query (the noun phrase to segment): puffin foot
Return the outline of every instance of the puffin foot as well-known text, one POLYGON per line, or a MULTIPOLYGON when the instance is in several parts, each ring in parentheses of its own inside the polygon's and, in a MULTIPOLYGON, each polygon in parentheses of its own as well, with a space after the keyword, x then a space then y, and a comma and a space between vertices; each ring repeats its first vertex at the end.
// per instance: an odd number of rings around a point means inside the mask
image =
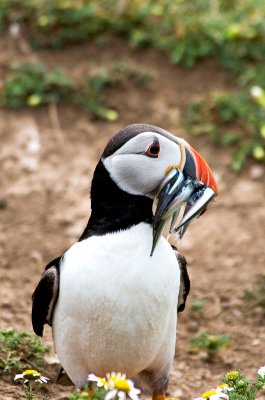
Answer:
POLYGON ((152 396, 152 400, 164 400, 166 399, 165 394, 160 393, 156 393, 154 392, 152 396))

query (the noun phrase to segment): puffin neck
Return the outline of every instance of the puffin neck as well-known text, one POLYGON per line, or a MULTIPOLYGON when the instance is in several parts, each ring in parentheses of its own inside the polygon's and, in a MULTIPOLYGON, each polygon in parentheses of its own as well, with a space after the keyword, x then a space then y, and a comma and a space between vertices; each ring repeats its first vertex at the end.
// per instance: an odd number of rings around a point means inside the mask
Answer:
POLYGON ((108 172, 100 160, 95 170, 92 182, 91 191, 91 206, 92 210, 90 218, 84 231, 79 240, 79 242, 91 236, 98 235, 103 235, 107 233, 128 229, 134 225, 144 222, 151 224, 153 220, 152 206, 153 200, 147 197, 139 195, 133 195, 126 192, 119 188, 111 178, 108 172))

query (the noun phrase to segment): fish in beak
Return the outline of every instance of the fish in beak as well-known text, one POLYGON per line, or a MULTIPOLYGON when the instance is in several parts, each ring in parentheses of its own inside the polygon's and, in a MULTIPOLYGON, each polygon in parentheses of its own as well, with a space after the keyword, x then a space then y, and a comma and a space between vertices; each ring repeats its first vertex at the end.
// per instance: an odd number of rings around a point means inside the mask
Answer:
POLYGON ((182 238, 189 225, 195 218, 200 216, 206 209, 208 205, 218 193, 217 185, 214 177, 208 165, 201 155, 195 150, 185 141, 182 138, 180 143, 181 155, 181 163, 177 166, 169 166, 166 171, 166 175, 158 189, 157 195, 158 201, 153 224, 153 242, 150 256, 152 256, 156 246, 167 224, 171 221, 170 225, 169 234, 177 234, 179 238, 182 238))

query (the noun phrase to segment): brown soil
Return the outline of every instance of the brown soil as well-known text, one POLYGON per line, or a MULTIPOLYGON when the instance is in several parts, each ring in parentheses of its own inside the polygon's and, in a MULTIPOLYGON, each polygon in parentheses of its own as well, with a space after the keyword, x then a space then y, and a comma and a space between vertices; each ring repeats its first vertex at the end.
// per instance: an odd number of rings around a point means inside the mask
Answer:
MULTIPOLYGON (((223 91, 234 85, 227 74, 211 61, 203 62, 191 71, 172 65, 164 54, 148 50, 136 51, 128 49, 125 43, 118 41, 111 41, 109 46, 102 48, 89 44, 71 47, 57 52, 47 51, 33 54, 26 46, 16 46, 6 40, 0 43, 0 79, 5 73, 7 62, 16 59, 39 59, 50 67, 61 66, 75 78, 81 77, 91 61, 101 66, 118 59, 126 60, 152 74, 155 78, 150 85, 140 87, 131 82, 126 82, 119 88, 113 88, 108 91, 108 103, 120 112, 120 120, 114 123, 102 122, 74 108, 63 106, 58 107, 59 127, 52 107, 16 112, 0 110, 0 130, 1 150, 0 155, 1 181, 0 200, 1 328, 12 326, 19 330, 32 331, 30 318, 31 306, 31 294, 46 263, 66 250, 79 236, 86 223, 90 211, 89 200, 90 182, 95 165, 108 139, 120 128, 134 122, 143 122, 157 125, 186 138, 209 162, 219 182, 220 194, 216 203, 200 220, 191 226, 180 246, 180 250, 187 259, 192 288, 186 311, 179 317, 176 355, 170 378, 169 394, 182 400, 189 400, 218 384, 220 376, 228 370, 240 368, 247 374, 253 377, 258 367, 265 364, 265 341, 264 319, 260 309, 246 309, 241 299, 244 289, 250 286, 264 270, 265 261, 264 242, 264 176, 253 180, 253 166, 249 165, 238 176, 230 171, 228 151, 211 146, 204 137, 188 137, 181 120, 187 102, 193 97, 215 90, 223 91), (191 352, 188 342, 188 338, 203 329, 213 334, 227 333, 233 338, 231 345, 210 362, 204 353, 191 352), (205 300, 205 312, 200 314, 190 308, 194 297, 205 300)), ((53 399, 63 399, 74 387, 54 383, 58 367, 49 356, 49 366, 42 372, 52 378, 45 390, 53 399)), ((0 399, 18 399, 23 397, 20 387, 12 383, 12 375, 0 378, 0 399)), ((52 343, 51 330, 46 328, 44 341, 52 343)))

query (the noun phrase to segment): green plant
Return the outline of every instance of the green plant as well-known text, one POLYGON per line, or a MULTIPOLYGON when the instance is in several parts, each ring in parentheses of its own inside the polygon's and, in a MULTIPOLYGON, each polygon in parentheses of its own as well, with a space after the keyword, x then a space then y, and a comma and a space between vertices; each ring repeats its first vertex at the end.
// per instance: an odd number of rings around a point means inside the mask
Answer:
POLYGON ((252 288, 249 288, 245 289, 243 297, 246 302, 251 304, 251 306, 257 307, 261 307, 263 311, 265 317, 265 275, 261 275, 257 280, 252 288))
POLYGON ((105 105, 105 98, 104 93, 107 88, 111 85, 111 81, 106 70, 102 69, 101 71, 91 74, 83 87, 78 89, 75 93, 74 100, 74 104, 93 114, 99 118, 104 119, 110 121, 114 121, 118 119, 118 112, 115 110, 105 105))
POLYGON ((206 331, 202 331, 196 335, 191 337, 189 340, 189 342, 192 348, 196 350, 206 350, 208 354, 209 357, 211 357, 220 351, 221 348, 229 344, 231 340, 229 335, 209 335, 206 331))
POLYGON ((114 109, 106 105, 106 93, 107 89, 114 86, 121 87, 128 79, 138 85, 145 85, 149 83, 152 78, 150 75, 136 66, 130 65, 122 61, 111 63, 102 69, 90 67, 87 73, 86 82, 81 84, 73 81, 59 69, 49 72, 42 63, 30 63, 20 64, 12 67, 4 82, 1 95, 3 106, 13 109, 19 109, 26 106, 35 107, 52 103, 68 103, 80 107, 86 111, 100 118, 111 121, 117 120, 118 116, 118 112, 114 109))
POLYGON ((9 328, 0 331, 0 373, 10 373, 17 369, 21 369, 25 368, 33 363, 40 365, 43 361, 43 357, 45 353, 49 352, 51 346, 44 346, 41 342, 37 336, 30 334, 26 332, 16 332, 14 328, 9 328))
MULTIPOLYGON (((22 380, 23 387, 26 397, 27 400, 36 400, 38 399, 36 395, 39 391, 40 390, 43 383, 47 383, 50 379, 46 377, 41 375, 41 373, 36 370, 26 370, 21 374, 17 374, 14 379, 15 380, 22 380)), ((45 396, 46 397, 42 397, 42 400, 50 400, 49 397, 45 396)))
POLYGON ((265 385, 265 367, 261 367, 257 372, 256 380, 251 380, 245 377, 245 375, 239 370, 235 371, 231 371, 224 375, 220 380, 224 383, 220 385, 215 389, 212 389, 205 392, 199 397, 194 400, 255 400, 258 393, 264 389, 265 385))
POLYGON ((79 42, 108 33, 113 33, 126 36, 133 46, 143 47, 147 45, 166 50, 170 55, 173 62, 181 62, 190 67, 199 59, 210 56, 216 56, 227 68, 237 68, 244 62, 264 60, 264 39, 263 35, 264 21, 264 6, 262 1, 247 0, 243 2, 238 0, 226 1, 228 0, 185 2, 178 0, 148 0, 141 2, 134 0, 129 2, 121 1, 99 0, 84 1, 67 0, 41 1, 27 0, 22 3, 17 0, 3 0, 0 9, 0 25, 3 31, 7 29, 10 22, 15 21, 25 25, 28 39, 34 47, 48 46, 55 47, 60 47, 73 42, 79 42))
POLYGON ((14 66, 11 70, 4 82, 2 93, 2 102, 5 107, 13 109, 18 109, 26 106, 35 107, 46 104, 63 102, 81 106, 88 111, 104 119, 113 120, 117 118, 116 112, 103 105, 103 92, 107 86, 108 80, 102 72, 100 75, 91 75, 88 80, 86 85, 80 87, 74 83, 71 79, 58 69, 48 72, 43 64, 37 63, 27 63, 14 66))
POLYGON ((111 108, 105 106, 105 91, 109 88, 114 87, 118 88, 123 86, 124 83, 128 80, 138 85, 145 85, 149 83, 152 78, 149 74, 135 66, 133 66, 122 61, 117 61, 110 64, 106 67, 90 71, 90 73, 85 85, 77 90, 75 96, 75 104, 79 105, 84 109, 100 118, 112 121, 118 120, 118 112, 111 108))
POLYGON ((69 400, 95 400, 104 400, 107 392, 104 388, 95 388, 92 390, 87 387, 87 386, 80 392, 75 392, 77 391, 72 392, 69 398, 69 400))
POLYGON ((195 135, 205 134, 218 146, 232 147, 232 158, 231 165, 233 169, 237 171, 241 169, 248 156, 253 158, 257 161, 261 162, 265 160, 265 104, 260 97, 264 95, 260 87, 261 94, 259 98, 253 95, 253 90, 249 92, 212 93, 209 97, 191 102, 188 107, 186 118, 186 125, 189 132, 195 135))
POLYGON ((191 310, 192 310, 201 314, 203 314, 205 309, 205 301, 202 299, 193 297, 195 298, 192 299, 191 306, 191 310))
POLYGON ((73 84, 71 81, 61 70, 57 69, 49 73, 41 63, 27 63, 25 64, 13 66, 4 83, 2 95, 2 104, 8 108, 15 109, 23 108, 26 105, 33 107, 54 102, 55 103, 62 101, 66 98, 70 98, 73 93, 73 84))

